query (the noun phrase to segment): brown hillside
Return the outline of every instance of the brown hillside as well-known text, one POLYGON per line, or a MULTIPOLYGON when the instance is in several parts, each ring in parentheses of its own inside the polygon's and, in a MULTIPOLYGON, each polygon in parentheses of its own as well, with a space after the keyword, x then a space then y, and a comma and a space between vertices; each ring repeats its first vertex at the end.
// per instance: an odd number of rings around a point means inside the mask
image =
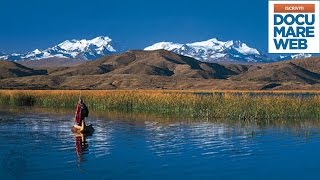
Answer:
POLYGON ((48 63, 53 66, 44 71, 35 70, 13 62, 4 61, 0 61, 0 87, 3 89, 202 89, 210 90, 215 89, 228 90, 257 90, 261 89, 284 90, 320 90, 320 58, 312 58, 279 62, 267 64, 253 64, 249 65, 206 63, 198 61, 192 58, 179 55, 164 50, 150 51, 140 51, 129 51, 121 54, 104 57, 94 61, 87 61, 78 65, 70 67, 58 66, 48 63))
POLYGON ((35 69, 52 69, 60 67, 71 67, 79 65, 84 63, 88 61, 84 60, 76 59, 56 58, 46 58, 48 59, 34 60, 23 60, 19 61, 19 65, 20 64, 27 67, 35 69))
POLYGON ((288 61, 295 64, 299 66, 309 70, 310 71, 320 74, 320 58, 318 57, 310 57, 312 58, 300 59, 288 61))
POLYGON ((168 76, 172 76, 190 78, 206 78, 204 79, 213 78, 222 79, 228 77, 228 76, 237 74, 237 72, 231 70, 222 65, 214 63, 203 63, 192 58, 187 57, 179 55, 163 50, 158 50, 156 51, 130 51, 122 54, 109 56, 74 67, 68 68, 62 71, 56 72, 51 73, 50 75, 65 75, 72 76, 83 75, 112 74, 126 74, 145 75, 168 76))
POLYGON ((9 61, 0 61, 0 79, 16 77, 30 76, 37 75, 42 75, 47 74, 47 71, 45 70, 36 70, 29 68, 17 63, 9 61))
MULTIPOLYGON (((281 62, 268 64, 258 65, 251 66, 247 71, 236 76, 232 77, 232 79, 237 80, 245 80, 255 81, 278 82, 288 82, 288 81, 304 83, 311 84, 320 83, 320 74, 316 73, 317 71, 313 72, 312 70, 315 70, 317 66, 313 67, 308 65, 308 61, 310 61, 306 59, 304 60, 287 61, 281 62)), ((320 68, 320 66, 317 67, 320 68)))

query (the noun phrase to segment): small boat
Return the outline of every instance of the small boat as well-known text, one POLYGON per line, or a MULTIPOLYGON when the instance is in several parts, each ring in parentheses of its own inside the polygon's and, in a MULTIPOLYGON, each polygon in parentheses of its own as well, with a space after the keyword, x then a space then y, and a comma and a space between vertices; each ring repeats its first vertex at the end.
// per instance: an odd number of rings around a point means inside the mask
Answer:
POLYGON ((94 128, 93 128, 92 124, 88 125, 89 126, 84 125, 84 124, 83 122, 82 126, 74 125, 73 126, 71 129, 73 133, 77 133, 88 134, 92 134, 94 132, 94 128))

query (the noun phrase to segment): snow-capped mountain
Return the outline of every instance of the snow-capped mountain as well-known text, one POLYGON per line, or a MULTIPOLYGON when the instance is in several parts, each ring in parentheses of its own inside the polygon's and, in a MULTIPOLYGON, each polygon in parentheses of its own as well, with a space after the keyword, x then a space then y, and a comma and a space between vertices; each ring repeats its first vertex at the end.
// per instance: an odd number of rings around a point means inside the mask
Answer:
POLYGON ((160 42, 153 45, 145 48, 144 50, 155 50, 162 49, 174 52, 181 55, 189 56, 201 61, 208 62, 234 61, 239 62, 268 62, 273 61, 266 56, 261 54, 257 49, 250 47, 244 43, 240 41, 220 41, 215 38, 204 41, 184 44, 175 43, 171 42, 160 42))
POLYGON ((312 57, 312 54, 308 54, 300 53, 301 54, 286 55, 280 55, 277 59, 278 61, 289 60, 298 59, 302 59, 312 57))
MULTIPOLYGON (((200 61, 209 62, 223 62, 246 63, 265 63, 286 60, 305 58, 311 57, 311 54, 301 54, 289 55, 277 57, 265 55, 255 48, 250 47, 246 44, 240 41, 221 41, 215 38, 204 41, 183 44, 170 42, 160 42, 146 48, 143 50, 155 50, 164 49, 182 55, 192 57, 200 61)), ((6 54, 0 53, 0 59, 17 61, 22 60, 35 60, 53 58, 61 58, 76 59, 93 60, 107 55, 124 52, 118 45, 115 50, 113 40, 106 36, 100 36, 89 40, 84 39, 80 40, 67 40, 57 45, 44 50, 36 49, 30 52, 23 54, 14 53, 12 54, 6 54)))
POLYGON ((11 60, 20 60, 24 59, 33 60, 44 59, 56 57, 60 58, 83 59, 89 60, 96 59, 103 56, 113 54, 117 51, 112 45, 112 40, 108 37, 101 36, 88 40, 84 39, 80 40, 67 40, 53 47, 43 50, 35 49, 34 51, 23 54, 18 54, 16 53, 8 55, 0 55, 0 58, 11 60))
POLYGON ((0 52, 0 60, 3 59, 7 59, 6 56, 6 54, 0 52))

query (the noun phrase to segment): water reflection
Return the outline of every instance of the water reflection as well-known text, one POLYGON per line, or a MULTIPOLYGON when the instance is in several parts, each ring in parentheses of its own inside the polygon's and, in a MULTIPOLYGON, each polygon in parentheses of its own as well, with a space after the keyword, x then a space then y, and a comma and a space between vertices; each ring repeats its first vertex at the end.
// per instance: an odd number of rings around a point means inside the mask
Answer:
POLYGON ((97 158, 109 155, 111 152, 114 145, 113 143, 113 139, 112 135, 114 130, 112 126, 112 122, 107 121, 103 120, 96 119, 94 125, 95 123, 95 131, 92 137, 90 137, 91 142, 91 146, 94 151, 90 153, 92 154, 97 158))
POLYGON ((224 124, 205 122, 191 122, 187 124, 183 123, 162 123, 146 121, 145 126, 147 132, 146 137, 146 141, 149 148, 155 155, 162 157, 179 155, 183 153, 198 151, 200 154, 193 154, 193 156, 202 156, 213 157, 217 155, 222 156, 220 155, 231 157, 242 157, 251 156, 255 153, 259 152, 258 144, 253 142, 253 132, 259 130, 247 129, 238 129, 224 124))
POLYGON ((75 144, 75 148, 76 152, 78 165, 80 166, 81 163, 85 161, 85 154, 88 154, 88 148, 89 146, 87 141, 86 140, 86 135, 79 133, 74 133, 75 144))
POLYGON ((185 128, 183 128, 179 123, 163 124, 155 122, 147 121, 145 122, 146 136, 146 142, 151 151, 155 153, 156 155, 161 156, 178 155, 182 153, 185 141, 185 128))

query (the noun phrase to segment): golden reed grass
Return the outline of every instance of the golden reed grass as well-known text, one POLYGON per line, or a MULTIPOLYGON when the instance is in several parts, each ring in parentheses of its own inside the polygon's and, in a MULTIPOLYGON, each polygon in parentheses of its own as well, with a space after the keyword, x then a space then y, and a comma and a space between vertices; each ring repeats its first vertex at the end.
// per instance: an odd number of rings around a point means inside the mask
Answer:
POLYGON ((248 120, 265 119, 296 118, 307 118, 320 119, 320 91, 216 91, 176 91, 128 90, 119 90, 115 91, 109 90, 12 90, 0 90, 0 105, 28 105, 52 108, 74 108, 80 95, 82 96, 90 109, 100 111, 119 111, 148 113, 165 116, 177 116, 189 118, 224 118, 248 120))

